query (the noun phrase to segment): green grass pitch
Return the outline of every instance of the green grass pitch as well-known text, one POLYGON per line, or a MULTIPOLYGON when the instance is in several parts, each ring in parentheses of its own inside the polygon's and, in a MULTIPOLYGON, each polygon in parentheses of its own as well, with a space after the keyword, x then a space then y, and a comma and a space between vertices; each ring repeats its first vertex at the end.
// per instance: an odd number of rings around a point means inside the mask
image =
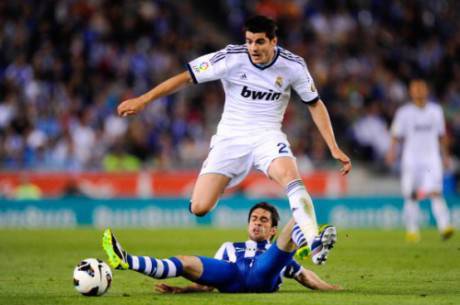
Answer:
MULTIPOLYGON (((460 235, 455 235, 450 241, 442 242, 434 230, 424 231, 422 241, 415 245, 405 244, 402 231, 357 230, 340 230, 338 243, 325 266, 314 266, 308 261, 303 265, 313 270, 326 280, 344 286, 346 290, 339 292, 319 292, 309 291, 291 280, 286 280, 279 292, 271 294, 239 294, 199 293, 180 295, 162 295, 152 291, 155 280, 131 271, 114 271, 113 285, 107 294, 101 297, 83 297, 75 291, 72 284, 73 267, 83 258, 94 257, 105 259, 100 243, 102 230, 88 229, 71 230, 0 230, 0 304, 47 304, 178 304, 182 305, 231 304, 296 304, 320 305, 333 304, 345 305, 350 304, 412 304, 416 305, 427 304, 460 304, 460 235)), ((212 255, 223 241, 241 241, 246 239, 245 230, 222 230, 204 228, 198 229, 138 230, 114 229, 126 250, 139 255, 151 255, 162 258, 180 254, 191 255, 212 255)), ((168 283, 182 285, 188 282, 182 279, 169 279, 168 283)))

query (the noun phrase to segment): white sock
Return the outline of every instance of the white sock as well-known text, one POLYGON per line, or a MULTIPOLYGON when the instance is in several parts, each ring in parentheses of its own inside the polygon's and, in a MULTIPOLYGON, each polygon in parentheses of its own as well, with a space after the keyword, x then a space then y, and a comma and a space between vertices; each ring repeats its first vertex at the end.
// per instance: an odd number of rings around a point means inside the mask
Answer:
POLYGON ((312 200, 310 196, 306 190, 302 180, 293 180, 287 185, 286 193, 288 197, 291 210, 294 218, 296 222, 299 226, 306 238, 308 244, 310 248, 315 237, 318 233, 318 227, 316 217, 312 200))
POLYGON ((419 230, 419 218, 420 210, 418 202, 412 199, 405 199, 404 204, 403 211, 403 215, 406 226, 406 230, 409 232, 413 233, 417 233, 419 230))
POLYGON ((431 199, 431 206, 433 214, 437 224, 438 230, 441 232, 445 230, 446 228, 450 226, 449 216, 449 212, 445 199, 441 196, 436 196, 431 199))

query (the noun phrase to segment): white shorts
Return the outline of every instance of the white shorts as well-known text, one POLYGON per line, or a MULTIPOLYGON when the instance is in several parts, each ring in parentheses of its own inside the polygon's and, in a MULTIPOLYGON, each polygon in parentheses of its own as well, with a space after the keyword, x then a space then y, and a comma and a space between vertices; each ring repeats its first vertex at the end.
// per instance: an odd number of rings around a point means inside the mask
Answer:
POLYGON ((403 196, 407 198, 411 197, 414 194, 428 194, 434 192, 442 192, 443 186, 443 181, 442 164, 439 162, 434 162, 430 164, 413 164, 410 166, 403 166, 401 176, 401 184, 403 196))
POLYGON ((248 174, 253 167, 261 171, 268 176, 268 169, 272 161, 279 157, 286 157, 295 158, 291 152, 290 145, 285 134, 280 131, 271 131, 257 135, 233 136, 214 135, 211 140, 210 147, 210 151, 207 158, 203 163, 200 173, 200 175, 211 173, 216 173, 224 175, 231 179, 227 187, 232 187, 240 183, 248 174))

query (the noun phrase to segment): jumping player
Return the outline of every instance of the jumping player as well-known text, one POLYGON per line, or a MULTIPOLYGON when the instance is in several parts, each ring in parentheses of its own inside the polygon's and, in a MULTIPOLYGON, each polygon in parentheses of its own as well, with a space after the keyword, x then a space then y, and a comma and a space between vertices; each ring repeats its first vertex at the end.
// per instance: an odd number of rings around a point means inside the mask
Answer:
MULTIPOLYGON (((346 174, 352 169, 350 159, 337 145, 327 109, 319 96, 304 60, 300 57, 278 46, 276 34, 276 25, 269 17, 257 16, 247 20, 244 27, 246 43, 242 45, 230 45, 219 51, 199 57, 188 64, 188 71, 183 72, 165 81, 141 96, 124 101, 118 107, 118 113, 122 116, 134 115, 140 111, 149 103, 159 98, 173 93, 191 83, 202 83, 221 79, 226 96, 224 110, 216 132, 211 141, 209 154, 202 167, 193 190, 190 205, 191 212, 199 216, 204 215, 216 205, 225 188, 234 186, 243 180, 253 167, 263 172, 285 189, 294 218, 304 234, 311 251, 320 255, 312 255, 312 261, 317 264, 323 264, 317 257, 324 257, 324 252, 328 252, 336 240, 323 240, 320 249, 312 249, 313 239, 324 232, 319 232, 312 200, 302 181, 286 135, 280 129, 285 110, 290 98, 291 88, 295 90, 307 106, 317 127, 328 146, 333 157, 342 163, 341 173, 346 174)), ((328 227, 328 236, 336 236, 335 227, 328 227)))

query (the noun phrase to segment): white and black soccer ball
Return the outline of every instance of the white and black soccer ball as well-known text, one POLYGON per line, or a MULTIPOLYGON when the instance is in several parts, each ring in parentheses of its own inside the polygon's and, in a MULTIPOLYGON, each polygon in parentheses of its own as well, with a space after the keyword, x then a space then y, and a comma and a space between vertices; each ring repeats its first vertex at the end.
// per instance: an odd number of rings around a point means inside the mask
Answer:
POLYGON ((83 260, 75 267, 73 275, 73 280, 75 289, 83 295, 88 296, 99 296, 105 294, 111 285, 112 279, 112 274, 111 270, 107 264, 101 260, 93 258, 88 258, 83 260))

